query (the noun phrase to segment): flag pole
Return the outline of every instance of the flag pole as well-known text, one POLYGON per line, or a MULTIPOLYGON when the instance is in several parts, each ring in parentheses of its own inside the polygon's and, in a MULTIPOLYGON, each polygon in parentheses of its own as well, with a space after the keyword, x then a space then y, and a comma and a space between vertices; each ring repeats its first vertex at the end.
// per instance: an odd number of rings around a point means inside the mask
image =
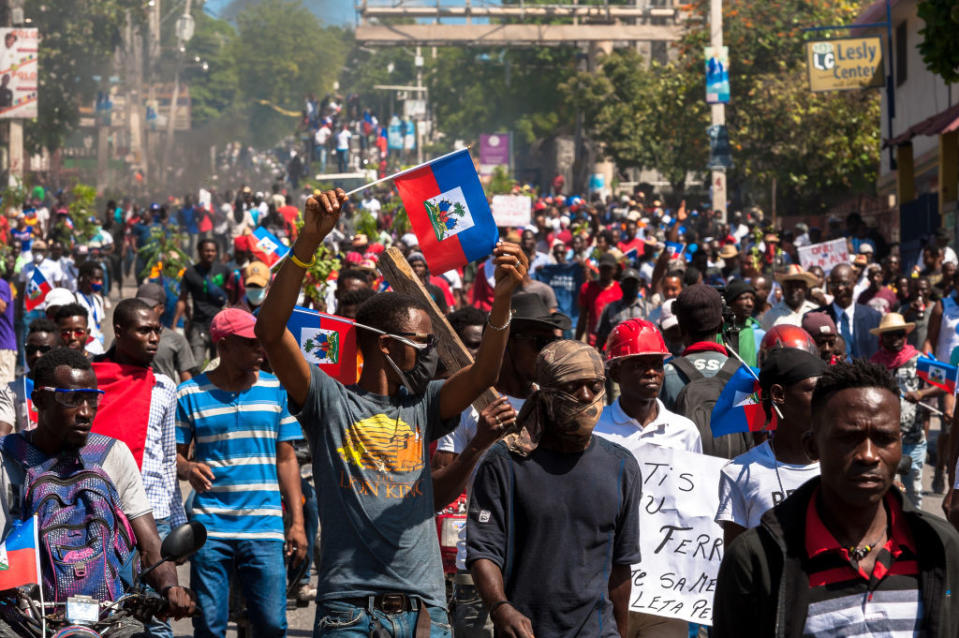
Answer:
MULTIPOLYGON (((346 193, 347 197, 370 188, 376 185, 396 178, 417 170, 429 164, 446 158, 465 151, 469 152, 470 146, 463 147, 465 148, 458 149, 434 159, 428 161, 415 166, 376 180, 365 185, 354 189, 346 193)), ((319 193, 318 189, 314 194, 315 195, 319 193)))

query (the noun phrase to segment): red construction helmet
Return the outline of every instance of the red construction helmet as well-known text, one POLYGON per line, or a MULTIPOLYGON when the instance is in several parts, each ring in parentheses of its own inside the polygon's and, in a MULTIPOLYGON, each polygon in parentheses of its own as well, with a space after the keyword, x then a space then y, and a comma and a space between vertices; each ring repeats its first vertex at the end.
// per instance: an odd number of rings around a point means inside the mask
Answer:
POLYGON ((761 342, 756 364, 761 366, 767 352, 776 348, 791 348, 803 350, 818 357, 820 353, 815 341, 804 329, 798 326, 784 324, 773 327, 766 333, 761 342))
POLYGON ((648 355, 657 355, 665 358, 672 355, 666 346, 662 335, 653 323, 640 319, 630 319, 616 326, 610 334, 606 343, 607 364, 617 359, 633 356, 648 355))

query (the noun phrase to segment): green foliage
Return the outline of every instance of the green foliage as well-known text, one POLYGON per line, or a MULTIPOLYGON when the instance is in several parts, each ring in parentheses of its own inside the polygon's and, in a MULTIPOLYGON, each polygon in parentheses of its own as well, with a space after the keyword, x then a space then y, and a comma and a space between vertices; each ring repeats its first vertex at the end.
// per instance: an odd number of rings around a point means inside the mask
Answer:
POLYGON ((604 152, 622 168, 658 169, 664 175, 677 193, 682 193, 688 173, 702 171, 706 166, 708 151, 705 130, 709 123, 709 114, 704 102, 702 73, 675 63, 662 66, 654 63, 647 69, 643 60, 633 49, 620 49, 605 59, 601 73, 581 72, 562 86, 568 100, 581 108, 592 136, 603 144, 604 152))
MULTIPOLYGON (((802 28, 816 24, 850 24, 869 2, 865 0, 724 0, 724 41, 731 53, 730 76, 732 102, 726 108, 727 125, 736 168, 729 173, 730 191, 739 186, 749 202, 769 206, 768 195, 773 178, 777 179, 778 207, 788 213, 816 212, 854 192, 873 192, 880 152, 880 93, 876 90, 812 93, 808 89, 802 28)), ((680 64, 702 77, 703 48, 708 42, 708 26, 705 20, 692 28, 679 44, 680 64)), ((708 16, 708 0, 694 0, 692 10, 700 16, 708 16)))
POLYGON ((336 70, 342 67, 345 55, 343 30, 335 27, 323 27, 319 20, 298 0, 265 0, 249 6, 237 15, 237 35, 230 44, 231 55, 235 63, 240 97, 249 104, 251 142, 259 146, 267 146, 289 133, 297 120, 280 113, 261 101, 295 112, 302 111, 304 96, 309 93, 323 93, 330 90, 336 77, 336 70))
POLYGON ((187 63, 182 72, 181 77, 190 90, 193 127, 200 127, 222 116, 235 118, 239 85, 238 71, 231 54, 231 45, 237 33, 228 22, 210 17, 199 5, 193 12, 196 23, 195 34, 186 47, 185 59, 187 63), (209 65, 206 71, 192 62, 198 57, 209 65))
POLYGON ((25 124, 25 148, 32 153, 44 147, 52 151, 61 147, 68 134, 76 127, 79 117, 79 106, 92 103, 99 87, 93 76, 107 77, 111 59, 121 39, 121 29, 126 23, 126 15, 129 10, 134 21, 141 20, 146 3, 141 0, 25 0, 24 15, 32 20, 30 26, 38 28, 42 38, 38 56, 39 72, 38 118, 25 124))
POLYGON ((96 233, 97 225, 88 221, 90 216, 95 216, 97 211, 95 207, 97 194, 96 188, 79 182, 73 187, 68 208, 70 217, 74 224, 73 235, 79 241, 85 243, 91 240, 96 233))
POLYGON ((954 0, 923 0, 918 3, 917 12, 926 25, 919 31, 923 38, 919 45, 919 49, 928 70, 939 75, 949 84, 959 81, 959 47, 955 46, 959 38, 959 4, 954 0))
POLYGON ((151 235, 148 241, 139 251, 139 255, 144 258, 146 265, 139 275, 143 277, 149 277, 159 270, 165 277, 177 279, 181 276, 181 272, 192 264, 190 257, 180 248, 186 236, 175 232, 168 233, 156 226, 151 231, 151 235))
POLYGON ((8 185, 0 191, 0 203, 2 203, 4 213, 11 207, 17 210, 22 210, 24 204, 29 194, 29 191, 21 179, 16 179, 16 183, 12 185, 8 185))
POLYGON ((485 190, 491 194, 510 194, 516 183, 508 173, 507 169, 502 166, 496 166, 491 177, 489 184, 485 190))
POLYGON ((575 73, 576 49, 569 47, 544 47, 504 50, 465 47, 443 49, 435 62, 428 65, 430 97, 438 128, 452 138, 474 139, 481 133, 513 131, 520 142, 531 143, 536 139, 573 131, 574 115, 559 90, 559 85, 575 73))
POLYGON ((341 261, 322 243, 315 252, 315 262, 306 272, 303 291, 306 297, 313 301, 314 305, 322 309, 325 305, 324 294, 327 280, 332 273, 339 270, 342 266, 341 261))

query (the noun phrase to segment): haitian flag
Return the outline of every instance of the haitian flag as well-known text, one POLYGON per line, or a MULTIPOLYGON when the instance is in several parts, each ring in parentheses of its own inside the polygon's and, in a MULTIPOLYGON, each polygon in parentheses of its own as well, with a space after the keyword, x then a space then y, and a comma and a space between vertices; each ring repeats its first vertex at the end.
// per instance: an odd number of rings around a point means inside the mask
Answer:
POLYGON ((938 361, 932 358, 920 356, 917 361, 917 375, 923 380, 932 385, 943 389, 952 394, 956 394, 957 382, 957 375, 959 371, 956 366, 952 366, 938 361))
MULTIPOLYGON (((733 433, 775 430, 776 424, 775 412, 771 421, 767 424, 765 412, 760 402, 760 392, 759 383, 745 366, 741 366, 726 384, 715 404, 710 419, 710 425, 713 436, 717 437, 733 433)), ((758 376, 758 369, 752 368, 753 372, 758 376)))
POLYGON ((468 149, 461 149, 399 175, 394 180, 422 252, 432 272, 439 274, 486 257, 491 253, 498 240, 498 232, 487 200, 468 149))
POLYGON ((328 375, 346 385, 351 385, 357 383, 357 359, 356 330, 353 320, 322 313, 295 305, 287 326, 299 345, 300 349, 308 363, 317 365, 328 375))
POLYGON ((277 237, 264 228, 258 227, 253 232, 254 240, 250 249, 255 258, 261 261, 271 268, 290 252, 290 248, 282 243, 277 237))
POLYGON ((49 282, 47 281, 39 267, 34 266, 33 274, 26 287, 26 297, 24 300, 24 306, 27 311, 32 311, 41 305, 52 288, 49 282))
POLYGON ((23 386, 24 400, 26 408, 27 423, 24 429, 29 430, 36 428, 38 421, 38 413, 32 400, 32 394, 34 386, 34 381, 24 373, 23 378, 23 386))
POLYGON ((24 521, 15 521, 5 540, 0 546, 0 590, 5 590, 26 585, 42 583, 36 515, 24 521))

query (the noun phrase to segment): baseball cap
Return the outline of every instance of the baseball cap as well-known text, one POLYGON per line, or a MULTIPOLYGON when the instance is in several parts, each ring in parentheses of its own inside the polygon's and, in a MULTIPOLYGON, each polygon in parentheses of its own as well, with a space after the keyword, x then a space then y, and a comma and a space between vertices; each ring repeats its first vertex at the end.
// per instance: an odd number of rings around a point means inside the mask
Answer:
POLYGON ((65 288, 53 288, 46 296, 44 300, 44 310, 55 307, 76 303, 76 297, 72 292, 65 288))
POLYGON ((152 307, 166 304, 166 294, 162 286, 153 282, 146 282, 139 286, 136 294, 136 298, 147 303, 152 307))
POLYGON ((266 287, 269 282, 270 274, 268 266, 264 263, 260 261, 254 261, 246 266, 244 273, 244 284, 262 287, 266 287))
POLYGON ((667 330, 678 325, 678 320, 673 311, 673 305, 676 299, 668 299, 662 305, 659 323, 662 330, 667 330))
POLYGON ((638 281, 641 279, 639 272, 632 268, 628 268, 624 270, 620 278, 621 281, 628 279, 632 279, 638 281))
POLYGON ((47 243, 42 240, 35 240, 32 244, 32 250, 47 250, 47 243))
POLYGON ((598 261, 600 267, 605 266, 612 266, 614 267, 618 265, 616 257, 608 252, 600 257, 598 261))
POLYGON ((236 335, 244 338, 253 339, 257 338, 254 331, 256 319, 252 314, 239 308, 228 308, 221 311, 214 316, 210 326, 210 333, 213 343, 217 343, 225 337, 231 335, 236 335))

